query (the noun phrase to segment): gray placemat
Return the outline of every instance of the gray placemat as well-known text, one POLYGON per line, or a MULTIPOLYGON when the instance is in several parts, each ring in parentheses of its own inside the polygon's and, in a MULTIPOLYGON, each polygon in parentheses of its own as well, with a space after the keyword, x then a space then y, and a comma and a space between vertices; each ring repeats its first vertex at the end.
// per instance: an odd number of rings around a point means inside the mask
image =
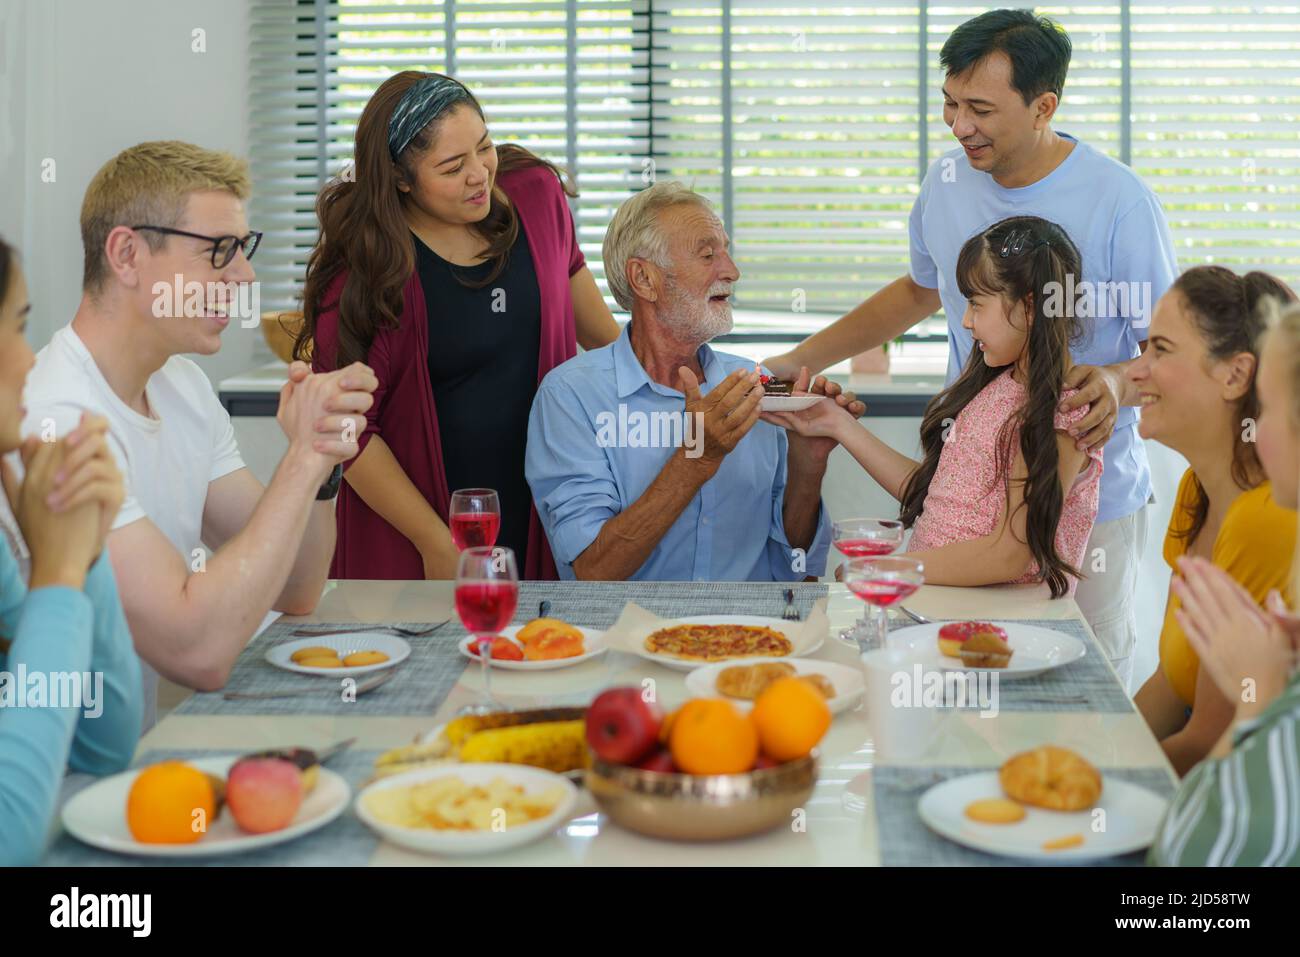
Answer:
POLYGON ((515 622, 524 622, 536 617, 540 600, 551 600, 550 615, 580 625, 604 629, 616 621, 628 601, 662 617, 680 617, 702 615, 735 614, 780 618, 785 607, 784 593, 788 588, 794 592, 794 600, 801 617, 806 617, 813 605, 828 594, 828 585, 816 583, 697 582, 522 582, 515 622))
MULTIPOLYGON (((932 787, 949 779, 975 773, 972 768, 944 767, 917 768, 878 766, 871 771, 880 859, 882 866, 1041 866, 1045 862, 989 854, 962 846, 930 831, 917 812, 921 796, 932 787)), ((1154 768, 1102 769, 1105 776, 1121 779, 1146 788, 1165 798, 1173 797, 1174 787, 1167 772, 1154 768)), ((1092 862, 1094 866, 1141 866, 1146 856, 1144 851, 1092 862)))
MULTIPOLYGON (((337 819, 316 831, 284 843, 241 854, 188 859, 152 858, 111 853, 83 844, 66 833, 60 834, 48 851, 42 863, 51 866, 366 866, 378 845, 378 838, 355 817, 350 804, 337 819)), ((381 752, 350 749, 330 759, 328 767, 346 779, 354 796, 372 773, 375 760, 381 752)), ((133 766, 141 767, 167 760, 190 760, 236 754, 228 750, 155 750, 142 754, 133 766)), ((75 794, 98 779, 89 774, 69 774, 65 780, 60 797, 60 808, 75 794)))
MULTIPOLYGON (((172 713, 182 715, 337 715, 376 716, 433 714, 441 705, 469 663, 456 646, 465 633, 453 619, 430 636, 402 638, 411 646, 411 655, 397 666, 396 676, 373 691, 345 701, 343 678, 302 675, 274 666, 265 660, 266 651, 280 642, 303 640, 290 634, 298 628, 367 630, 367 623, 345 622, 310 623, 276 621, 248 645, 238 658, 224 690, 217 692, 196 692, 182 702, 172 713), (318 693, 284 698, 227 700, 224 692, 250 693, 297 689, 319 689, 318 693)), ((438 622, 383 622, 414 630, 423 630, 438 622)), ((371 672, 351 679, 358 684, 379 673, 371 672)))
MULTIPOLYGON (((1025 619, 1015 623, 1060 631, 1083 642, 1088 652, 1081 659, 1030 678, 998 681, 998 709, 1002 711, 1061 712, 1095 712, 1128 713, 1134 710, 1132 701, 1107 664, 1102 650, 1080 621, 1067 619, 1025 619), (1052 700, 1075 695, 1084 697, 1082 701, 1052 700)), ((913 622, 890 619, 890 630, 911 626, 913 622)), ((967 696, 967 710, 980 708, 975 694, 967 696)))

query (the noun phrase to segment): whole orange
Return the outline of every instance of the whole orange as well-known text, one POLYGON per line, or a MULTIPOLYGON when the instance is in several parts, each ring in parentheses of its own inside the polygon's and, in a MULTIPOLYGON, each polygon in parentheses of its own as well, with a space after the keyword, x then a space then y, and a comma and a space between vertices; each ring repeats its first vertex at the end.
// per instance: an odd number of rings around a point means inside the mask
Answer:
POLYGON ((757 731, 762 752, 779 763, 806 757, 823 737, 832 720, 831 712, 823 696, 812 685, 793 677, 786 677, 773 682, 758 697, 750 714, 757 731))
POLYGON ((126 813, 128 827, 137 841, 153 844, 183 844, 195 842, 202 838, 215 818, 217 809, 216 796, 212 783, 204 773, 182 762, 168 761, 151 766, 140 773, 133 783, 128 795, 126 813))
POLYGON ((728 702, 720 699, 694 699, 682 706, 675 715, 670 736, 670 749, 675 765, 687 774, 735 774, 751 770, 758 756, 758 736, 753 724, 728 702))

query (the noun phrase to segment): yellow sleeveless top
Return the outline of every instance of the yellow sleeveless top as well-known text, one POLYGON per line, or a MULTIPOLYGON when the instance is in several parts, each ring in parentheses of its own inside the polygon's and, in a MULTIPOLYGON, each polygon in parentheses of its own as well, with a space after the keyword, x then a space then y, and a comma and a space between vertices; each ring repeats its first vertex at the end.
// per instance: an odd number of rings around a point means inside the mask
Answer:
MULTIPOLYGON (((1269 591, 1276 588, 1285 598, 1289 593, 1291 567, 1295 550, 1297 512, 1277 505, 1271 497, 1271 485, 1267 481, 1254 489, 1241 493, 1229 508, 1213 545, 1211 560, 1245 588, 1262 606, 1269 591)), ((1159 654, 1161 666, 1175 692, 1189 705, 1194 703, 1199 661, 1174 613, 1181 603, 1171 591, 1160 637, 1159 654)), ((1187 543, 1176 534, 1190 527, 1195 497, 1193 473, 1189 468, 1182 478, 1163 547, 1163 557, 1177 576, 1176 559, 1186 553, 1187 543)))

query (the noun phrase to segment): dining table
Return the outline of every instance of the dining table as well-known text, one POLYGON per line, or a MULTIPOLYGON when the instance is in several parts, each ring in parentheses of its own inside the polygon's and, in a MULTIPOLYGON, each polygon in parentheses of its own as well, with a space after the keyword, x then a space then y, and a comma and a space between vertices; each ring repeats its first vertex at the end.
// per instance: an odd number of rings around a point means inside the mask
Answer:
MULTIPOLYGON (((903 754, 872 740, 869 699, 836 716, 818 747, 818 776, 812 793, 792 825, 733 840, 694 843, 645 837, 610 821, 583 787, 569 820, 541 840, 484 857, 432 856, 387 844, 362 825, 351 806, 330 826, 282 845, 230 858, 198 859, 192 863, 277 865, 754 866, 995 865, 1009 862, 933 835, 916 819, 916 802, 927 787, 954 775, 997 769, 1012 754, 1047 743, 1071 748, 1107 773, 1128 777, 1168 797, 1178 782, 1163 752, 1107 661, 1073 598, 1051 598, 1042 584, 965 588, 924 585, 905 602, 908 608, 927 619, 1021 621, 1066 630, 1086 643, 1085 656, 1032 684, 1004 682, 1001 706, 993 716, 976 708, 939 708, 935 732, 923 750, 903 754)), ((192 693, 148 731, 137 746, 136 763, 142 766, 163 758, 245 753, 290 746, 322 749, 344 739, 356 740, 335 762, 357 794, 381 752, 415 741, 481 698, 481 668, 456 647, 465 634, 456 615, 452 581, 329 581, 312 615, 282 618, 251 642, 232 672, 226 691, 247 691, 330 679, 304 678, 275 668, 265 660, 267 648, 302 629, 399 624, 432 634, 409 638, 412 653, 392 682, 350 702, 329 691, 281 698, 228 699, 223 692, 192 693)), ((515 622, 528 621, 547 600, 551 615, 588 627, 608 627, 629 601, 664 617, 700 614, 781 615, 791 586, 802 617, 824 599, 829 631, 812 657, 861 669, 860 650, 838 636, 865 606, 841 583, 579 582, 523 582, 515 622)), ((587 704, 604 689, 619 686, 653 687, 660 704, 669 711, 690 698, 683 672, 613 648, 573 666, 544 671, 492 670, 491 693, 510 708, 587 704)), ((65 833, 55 837, 46 863, 69 865, 153 864, 85 846, 65 833)), ((65 798, 89 782, 73 773, 65 784, 65 798)), ((912 624, 893 611, 891 628, 912 624)))

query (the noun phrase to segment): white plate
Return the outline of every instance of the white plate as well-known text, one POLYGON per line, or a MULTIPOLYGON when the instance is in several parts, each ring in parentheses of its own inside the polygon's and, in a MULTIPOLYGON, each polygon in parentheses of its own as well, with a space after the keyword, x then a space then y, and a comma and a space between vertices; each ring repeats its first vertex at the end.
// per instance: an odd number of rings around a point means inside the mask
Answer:
MULTIPOLYGON (((837 695, 827 702, 833 715, 853 707, 863 696, 865 682, 861 669, 821 660, 798 658, 765 659, 786 662, 795 667, 797 675, 818 674, 825 676, 834 685, 837 695)), ((720 693, 716 687, 716 678, 724 668, 733 666, 736 662, 718 662, 690 671, 685 680, 686 689, 696 697, 720 697, 732 703, 739 711, 746 712, 754 706, 752 701, 731 697, 720 693)))
POLYGON ((963 811, 972 801, 1004 796, 996 770, 954 778, 932 787, 921 798, 917 809, 921 818, 933 831, 957 843, 995 855, 1067 863, 1110 857, 1138 851, 1151 845, 1168 802, 1147 789, 1114 777, 1104 777, 1101 797, 1095 808, 1077 812, 1061 812, 1028 807, 1025 818, 1013 824, 983 824, 968 819, 963 811), (1043 843, 1075 834, 1084 835, 1084 843, 1078 847, 1054 851, 1043 850, 1043 843), (1094 830, 1094 821, 1105 829, 1094 830))
POLYGON ((488 854, 526 844, 550 834, 571 816, 577 799, 577 789, 565 778, 546 770, 526 766, 491 763, 474 763, 416 769, 376 781, 358 795, 353 808, 359 819, 387 841, 418 852, 460 855, 488 854), (445 831, 401 827, 377 820, 366 806, 367 795, 377 791, 446 777, 457 777, 468 784, 486 785, 498 776, 533 793, 555 787, 562 789, 563 795, 554 809, 546 817, 501 831, 445 831))
POLYGON ((766 412, 787 412, 800 411, 808 408, 817 402, 823 400, 826 396, 814 395, 788 396, 765 395, 760 402, 760 410, 766 412))
MULTIPOLYGON (((664 627, 680 624, 699 624, 706 625, 727 624, 746 625, 771 628, 791 640, 794 645, 790 657, 805 657, 817 651, 824 642, 824 635, 802 646, 788 636, 787 631, 791 625, 799 625, 799 622, 787 622, 781 619, 738 615, 710 615, 685 617, 671 620, 664 627)), ((623 649, 671 669, 681 671, 690 671, 716 663, 681 659, 666 655, 648 652, 644 648, 644 641, 651 632, 639 636, 633 646, 623 649)), ((746 660, 769 660, 767 656, 750 655, 727 658, 723 662, 732 662, 746 660)))
MULTIPOLYGON (((125 811, 130 788, 143 768, 120 773, 98 781, 79 792, 66 802, 62 811, 62 824, 69 834, 86 844, 113 852, 151 857, 190 858, 241 853, 289 841, 327 825, 345 811, 351 796, 350 787, 340 775, 322 766, 316 787, 305 797, 292 823, 285 829, 263 834, 248 834, 239 829, 228 807, 222 808, 215 821, 210 821, 208 831, 197 843, 181 845, 140 843, 134 839, 127 824, 125 811)), ((185 762, 198 769, 224 778, 238 756, 200 758, 185 762)))
POLYGON ((289 671, 316 676, 335 677, 353 676, 390 668, 405 660, 412 653, 409 644, 401 638, 383 633, 358 631, 351 633, 304 638, 275 645, 267 651, 265 658, 271 664, 289 671), (307 647, 328 647, 338 652, 340 657, 356 651, 378 651, 390 656, 388 661, 372 665, 335 668, 313 668, 305 667, 291 660, 292 653, 307 647))
POLYGON ((938 622, 901 628, 890 632, 888 640, 890 647, 897 647, 914 653, 918 662, 927 670, 990 671, 1010 680, 1025 678, 1068 664, 1083 657, 1087 651, 1083 642, 1061 631, 1010 621, 991 622, 1003 629, 1014 653, 1006 668, 970 668, 962 664, 961 660, 943 655, 938 649, 938 634, 940 627, 949 622, 938 622))
MULTIPOLYGON (((565 658, 537 661, 513 661, 490 658, 492 667, 505 670, 538 671, 551 670, 571 666, 588 660, 604 652, 607 648, 604 639, 604 631, 574 625, 582 633, 584 646, 587 650, 581 655, 565 658)), ((469 651, 470 646, 475 640, 473 636, 466 636, 458 645, 461 654, 475 662, 479 661, 478 656, 469 651)), ((500 633, 517 645, 516 635, 525 625, 511 625, 500 633)))

